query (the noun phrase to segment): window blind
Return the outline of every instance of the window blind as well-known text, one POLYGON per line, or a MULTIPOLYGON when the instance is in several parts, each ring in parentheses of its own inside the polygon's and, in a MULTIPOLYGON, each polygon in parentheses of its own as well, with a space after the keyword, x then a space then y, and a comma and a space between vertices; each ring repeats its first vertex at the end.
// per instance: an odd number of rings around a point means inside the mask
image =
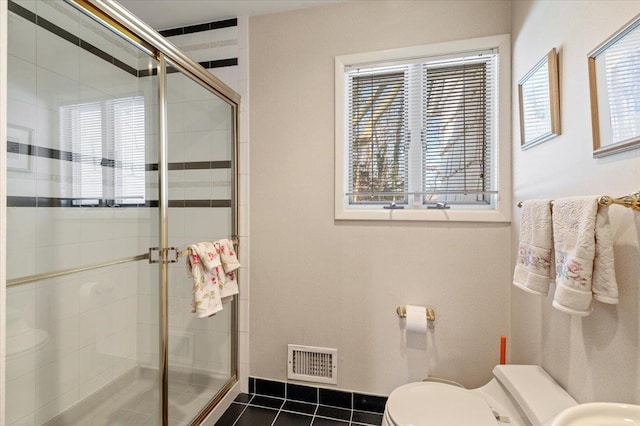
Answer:
POLYGON ((131 97, 112 101, 113 117, 113 127, 115 146, 114 158, 116 167, 116 172, 114 178, 114 198, 120 203, 136 203, 144 201, 145 189, 145 142, 144 103, 142 97, 131 97))
POLYGON ((70 147, 73 154, 72 173, 72 188, 73 197, 80 199, 80 204, 94 204, 102 198, 103 176, 101 163, 102 157, 103 136, 102 107, 100 102, 94 102, 61 107, 61 118, 62 122, 61 131, 61 138, 70 147))
POLYGON ((488 194, 496 190, 495 180, 493 174, 495 157, 493 147, 494 131, 493 126, 496 60, 493 54, 440 62, 423 63, 423 148, 422 152, 423 164, 423 189, 426 203, 441 201, 449 203, 486 203, 489 199, 488 194))
POLYGON ((407 83, 408 79, 406 67, 386 69, 366 72, 355 71, 348 74, 348 83, 350 96, 348 108, 350 121, 348 133, 349 181, 350 204, 390 202, 406 202, 407 194, 408 133, 407 129, 408 111, 407 83))
POLYGON ((605 51, 605 71, 607 83, 607 93, 609 101, 613 143, 629 141, 637 138, 640 133, 640 51, 637 47, 640 43, 640 26, 636 26, 619 39, 605 51))
POLYGON ((61 138, 70 146, 73 157, 73 197, 79 199, 79 204, 92 205, 100 204, 103 199, 114 200, 117 204, 128 203, 132 204, 143 203, 145 198, 145 147, 144 98, 140 96, 124 98, 65 106, 61 107, 61 138))

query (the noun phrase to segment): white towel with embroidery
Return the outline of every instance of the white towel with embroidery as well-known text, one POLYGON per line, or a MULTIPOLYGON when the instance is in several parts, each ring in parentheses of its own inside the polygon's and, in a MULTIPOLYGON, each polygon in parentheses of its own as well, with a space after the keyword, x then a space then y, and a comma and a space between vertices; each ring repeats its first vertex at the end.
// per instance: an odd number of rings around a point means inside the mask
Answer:
POLYGON ((619 300, 619 295, 614 266, 613 241, 608 214, 608 208, 599 208, 596 217, 595 240, 595 253, 593 273, 592 290, 594 299, 602 303, 617 304, 619 300))
POLYGON ((555 200, 553 206, 553 225, 556 268, 556 289, 552 305, 557 309, 570 314, 582 316, 589 315, 593 309, 591 305, 593 298, 605 303, 617 303, 618 295, 614 269, 612 240, 606 211, 598 212, 597 197, 574 197, 555 200))
POLYGON ((218 276, 215 272, 216 267, 221 267, 220 258, 213 244, 206 242, 190 245, 191 253, 186 260, 188 275, 193 279, 191 311, 195 313, 198 318, 205 318, 213 315, 223 309, 222 304, 220 288, 218 276))
POLYGON ((225 303, 232 300, 232 296, 239 293, 236 270, 241 266, 237 258, 233 244, 229 239, 222 239, 215 242, 214 245, 220 257, 221 266, 222 268, 216 271, 219 279, 222 302, 225 303))
POLYGON ((553 255, 553 244, 551 210, 551 200, 547 199, 540 200, 529 200, 523 202, 519 239, 518 253, 513 280, 514 285, 530 293, 541 295, 547 295, 553 272, 551 267, 553 255))

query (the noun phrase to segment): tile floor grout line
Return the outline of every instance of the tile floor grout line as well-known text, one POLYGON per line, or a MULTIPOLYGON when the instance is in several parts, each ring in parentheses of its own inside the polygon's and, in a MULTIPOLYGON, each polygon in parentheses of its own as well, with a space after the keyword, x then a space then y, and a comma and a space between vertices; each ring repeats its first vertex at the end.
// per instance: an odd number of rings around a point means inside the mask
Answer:
POLYGON ((249 406, 249 404, 246 404, 244 408, 232 424, 232 426, 235 426, 238 421, 242 415, 246 410, 249 406))
MULTIPOLYGON (((378 423, 371 424, 367 422, 355 422, 355 411, 377 416, 381 416, 381 413, 371 411, 350 409, 349 419, 336 418, 325 415, 317 415, 321 404, 315 404, 304 401, 290 400, 277 397, 267 396, 271 398, 281 400, 280 408, 259 406, 260 405, 250 405, 257 407, 277 411, 276 415, 271 423, 271 426, 275 426, 282 412, 308 417, 311 419, 311 425, 314 425, 316 419, 324 419, 337 422, 344 422, 344 424, 351 426, 374 426, 378 423), (289 401, 301 404, 315 405, 313 413, 301 411, 297 411, 294 409, 285 409, 285 404, 289 401)), ((266 396, 266 395, 249 394, 249 399, 247 403, 235 402, 246 406, 232 425, 236 425, 240 418, 245 412, 247 408, 255 398, 257 396, 266 396)), ((345 408, 325 405, 325 407, 341 410, 348 410, 345 408)))
POLYGON ((310 425, 311 426, 314 424, 316 416, 317 411, 320 404, 318 403, 315 408, 314 411, 310 425))
POLYGON ((271 426, 274 426, 280 414, 280 410, 279 409, 274 419, 271 424, 271 426))

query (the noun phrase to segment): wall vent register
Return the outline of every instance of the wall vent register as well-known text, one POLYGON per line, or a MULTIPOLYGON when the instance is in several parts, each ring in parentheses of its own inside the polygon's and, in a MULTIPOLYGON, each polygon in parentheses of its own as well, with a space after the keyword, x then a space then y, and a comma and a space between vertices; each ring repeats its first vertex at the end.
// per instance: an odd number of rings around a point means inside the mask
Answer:
POLYGON ((322 383, 337 384, 337 349, 294 345, 288 344, 288 379, 299 380, 322 383))

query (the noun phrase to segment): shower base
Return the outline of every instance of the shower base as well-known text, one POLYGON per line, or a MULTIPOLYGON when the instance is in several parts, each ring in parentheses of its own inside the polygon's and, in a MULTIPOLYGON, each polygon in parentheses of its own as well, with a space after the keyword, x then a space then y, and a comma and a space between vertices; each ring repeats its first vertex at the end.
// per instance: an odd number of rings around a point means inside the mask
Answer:
MULTIPOLYGON (((154 426, 159 424, 159 409, 158 370, 144 367, 135 367, 115 380, 45 423, 46 426, 78 425, 107 426, 154 426)), ((191 421, 227 383, 229 379, 201 372, 191 373, 169 370, 169 426, 189 425, 191 421)))

